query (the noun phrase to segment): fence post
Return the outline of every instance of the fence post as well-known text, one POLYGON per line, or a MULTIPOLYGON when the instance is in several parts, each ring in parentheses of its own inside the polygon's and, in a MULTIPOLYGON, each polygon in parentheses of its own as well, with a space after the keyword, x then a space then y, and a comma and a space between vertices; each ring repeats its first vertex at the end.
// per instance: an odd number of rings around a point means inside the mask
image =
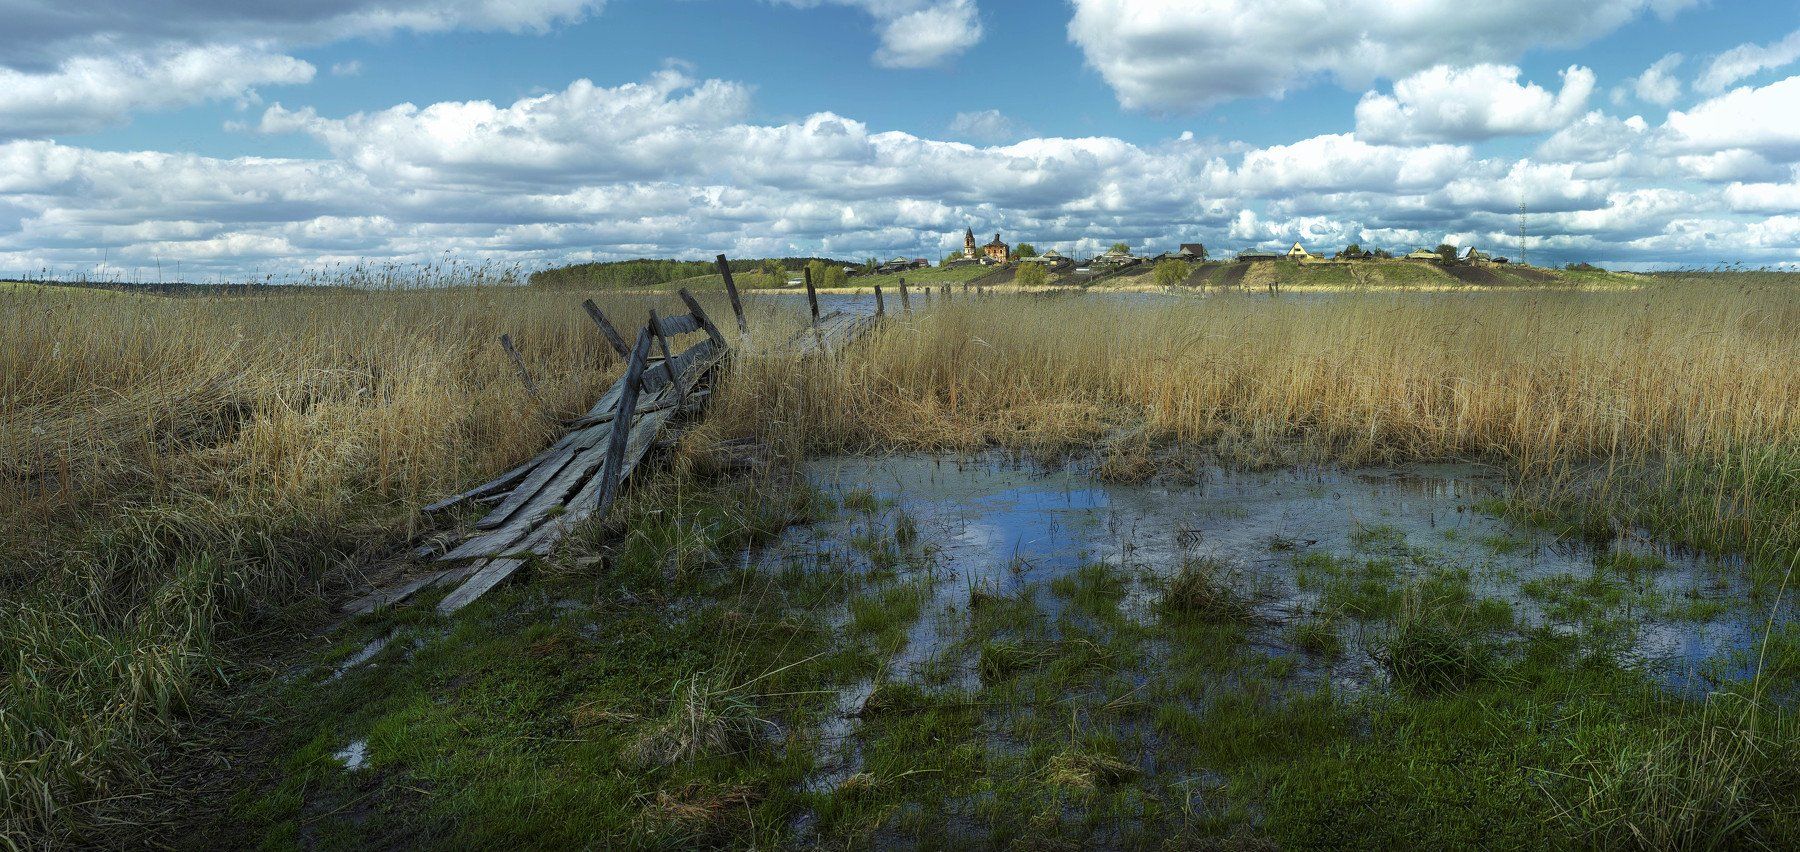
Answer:
POLYGON ((674 370, 672 354, 658 316, 655 310, 651 309, 649 313, 648 328, 655 337, 659 346, 663 359, 663 365, 665 374, 670 383, 675 386, 678 400, 685 401, 685 394, 680 385, 679 378, 674 370))
POLYGON ((677 293, 706 332, 717 349, 724 350, 728 348, 727 342, 719 329, 713 322, 695 297, 685 288, 681 288, 677 293))
POLYGON ((605 337, 621 358, 629 357, 630 351, 619 333, 597 306, 591 298, 583 301, 583 307, 591 318, 599 327, 605 337))
POLYGON ((874 292, 877 310, 877 316, 881 316, 885 314, 885 309, 883 295, 880 285, 874 285, 874 292))
POLYGON ((745 316, 733 276, 730 270, 726 255, 720 253, 716 258, 716 264, 722 276, 741 335, 747 335, 747 325, 745 316))
POLYGON ((501 334, 500 341, 502 348, 509 357, 528 393, 540 407, 545 407, 544 402, 520 355, 516 349, 509 335, 501 334))
POLYGON ((899 290, 903 312, 910 312, 910 303, 907 284, 902 276, 899 280, 899 290))
POLYGON ((812 321, 815 326, 821 317, 810 265, 803 268, 805 286, 810 308, 812 321))
POLYGON ((609 440, 600 475, 605 477, 597 504, 602 507, 608 506, 620 489, 623 477, 621 471, 636 408, 639 386, 650 348, 650 329, 641 330, 629 360, 618 405, 613 419, 609 440))

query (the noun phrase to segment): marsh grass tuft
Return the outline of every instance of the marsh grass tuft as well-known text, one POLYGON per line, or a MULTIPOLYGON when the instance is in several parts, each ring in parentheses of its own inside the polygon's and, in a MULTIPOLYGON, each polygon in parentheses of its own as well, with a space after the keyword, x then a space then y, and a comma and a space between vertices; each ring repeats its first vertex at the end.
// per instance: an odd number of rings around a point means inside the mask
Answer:
POLYGON ((1185 561, 1175 575, 1166 580, 1158 602, 1159 608, 1168 616, 1191 618, 1210 623, 1248 624, 1256 619, 1251 599, 1238 589, 1238 579, 1232 567, 1216 559, 1195 559, 1185 561))

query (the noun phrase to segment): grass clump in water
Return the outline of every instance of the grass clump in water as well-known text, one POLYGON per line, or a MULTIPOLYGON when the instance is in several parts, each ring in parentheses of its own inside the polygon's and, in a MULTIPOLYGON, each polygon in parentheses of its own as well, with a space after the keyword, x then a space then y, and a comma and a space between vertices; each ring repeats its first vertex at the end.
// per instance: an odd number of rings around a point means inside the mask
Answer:
POLYGON ((1167 617, 1186 618, 1209 623, 1234 624, 1249 624, 1255 619, 1254 607, 1248 596, 1238 590, 1233 570, 1224 562, 1213 559, 1186 560, 1177 573, 1166 581, 1158 601, 1158 607, 1167 617))

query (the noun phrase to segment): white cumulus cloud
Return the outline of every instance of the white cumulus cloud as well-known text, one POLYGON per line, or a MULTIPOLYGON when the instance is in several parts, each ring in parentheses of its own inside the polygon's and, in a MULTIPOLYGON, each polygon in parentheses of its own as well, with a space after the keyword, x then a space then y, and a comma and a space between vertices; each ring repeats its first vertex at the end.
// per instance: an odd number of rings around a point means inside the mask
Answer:
POLYGON ((1519 84, 1519 67, 1486 64, 1467 67, 1437 66, 1395 82, 1391 96, 1369 91, 1359 102, 1356 109, 1357 136, 1373 142, 1410 143, 1433 141, 1473 141, 1503 136, 1543 133, 1563 128, 1582 114, 1596 86, 1593 71, 1576 65, 1561 72, 1562 88, 1554 94, 1534 83, 1519 84))
POLYGON ((1800 60, 1800 29, 1769 45, 1743 44, 1714 57, 1694 85, 1696 90, 1708 94, 1719 94, 1739 81, 1761 72, 1780 68, 1800 60))
POLYGON ((1781 161, 1800 160, 1800 76, 1795 76, 1761 87, 1742 87, 1698 104, 1689 110, 1671 112, 1666 120, 1665 129, 1670 147, 1682 152, 1702 152, 1741 149, 1751 150, 1781 161))
POLYGON ((1640 101, 1665 107, 1671 105, 1682 95, 1682 83, 1674 75, 1674 71, 1685 59, 1680 53, 1672 53, 1664 56, 1631 81, 1631 90, 1640 101))
POLYGON ((1695 4, 1698 0, 1514 0, 1510 2, 1474 3, 1446 0, 1073 0, 1076 9, 1067 34, 1127 108, 1192 109, 1236 98, 1283 95, 1287 90, 1327 78, 1353 90, 1366 88, 1378 77, 1396 79, 1442 64, 1510 63, 1532 48, 1575 46, 1606 34, 1647 13, 1669 16, 1695 4))
POLYGON ((772 0, 778 3, 801 7, 812 7, 828 3, 862 9, 874 19, 880 44, 872 59, 877 65, 893 68, 921 68, 939 65, 973 47, 983 38, 984 32, 975 0, 772 0))
POLYGON ((242 46, 184 48, 152 56, 74 57, 50 71, 26 72, 0 67, 0 138, 89 132, 124 122, 132 111, 181 107, 203 102, 250 98, 257 86, 309 83, 317 70, 307 62, 256 47, 242 46))

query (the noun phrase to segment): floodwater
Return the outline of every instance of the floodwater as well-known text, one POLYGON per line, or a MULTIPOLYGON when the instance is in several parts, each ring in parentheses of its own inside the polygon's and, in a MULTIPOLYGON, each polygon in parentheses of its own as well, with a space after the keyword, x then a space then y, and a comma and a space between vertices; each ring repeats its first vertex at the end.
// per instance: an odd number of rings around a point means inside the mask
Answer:
MULTIPOLYGON (((1102 561, 1133 575, 1171 576, 1193 559, 1226 563, 1252 595, 1259 622, 1249 639, 1257 648, 1299 660, 1297 679, 1349 692, 1384 687, 1385 677, 1368 652, 1380 629, 1351 618, 1334 619, 1345 651, 1330 662, 1317 662, 1291 646, 1289 626, 1322 608, 1320 590, 1303 582, 1302 559, 1320 556, 1393 565, 1395 585, 1446 568, 1465 570, 1474 596, 1505 601, 1521 628, 1585 629, 1545 601, 1544 584, 1596 576, 1596 561, 1616 549, 1652 559, 1656 567, 1633 578, 1635 601, 1679 603, 1682 616, 1648 602, 1624 613, 1628 631, 1612 645, 1621 661, 1642 667, 1674 691, 1704 693, 1718 676, 1741 676, 1730 661, 1753 644, 1767 614, 1749 611, 1740 566, 1677 553, 1629 531, 1605 549, 1562 540, 1482 511, 1479 501, 1501 493, 1498 476, 1474 465, 1427 465, 1349 470, 1322 468, 1245 472, 1206 467, 1184 484, 1119 484, 1100 481, 1081 469, 1046 470, 993 456, 972 459, 910 455, 828 459, 810 463, 805 472, 814 485, 837 498, 873 495, 879 508, 847 510, 832 520, 789 530, 776 544, 750 556, 765 566, 844 567, 868 571, 877 567, 857 542, 910 518, 925 556, 902 569, 901 579, 921 583, 928 600, 885 677, 906 681, 956 642, 968 620, 972 588, 999 594, 1031 593, 1048 618, 1057 615, 1062 599, 1038 590, 1088 564, 1102 561), (1535 580, 1539 595, 1525 593, 1535 580)), ((854 719, 873 687, 867 681, 843 690, 820 741, 835 750, 811 786, 827 790, 856 770, 854 719)), ((1151 618, 1146 585, 1133 582, 1122 606, 1132 617, 1151 618)), ((977 683, 974 660, 966 660, 952 678, 965 688, 977 683)))

